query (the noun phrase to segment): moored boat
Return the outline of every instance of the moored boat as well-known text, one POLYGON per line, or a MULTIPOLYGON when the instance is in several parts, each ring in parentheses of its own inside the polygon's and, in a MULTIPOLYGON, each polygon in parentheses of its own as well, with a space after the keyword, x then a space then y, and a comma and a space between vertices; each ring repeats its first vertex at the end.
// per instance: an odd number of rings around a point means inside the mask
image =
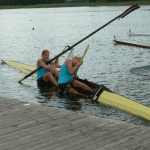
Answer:
POLYGON ((113 41, 117 44, 125 45, 129 46, 133 46, 142 48, 146 48, 150 49, 150 46, 141 45, 127 42, 120 41, 116 40, 116 37, 113 41))
MULTIPOLYGON (((97 90, 94 96, 91 100, 93 100, 93 99, 100 104, 103 104, 108 105, 114 108, 120 109, 132 114, 148 120, 150 120, 150 108, 135 101, 131 100, 127 98, 117 94, 113 92, 103 85, 101 85, 85 80, 79 78, 77 79, 93 88, 96 88, 97 90)), ((34 70, 37 67, 25 65, 20 63, 8 61, 3 61, 8 65, 20 70, 21 71, 25 73, 28 73, 34 70)), ((88 94, 86 95, 90 94, 86 91, 80 88, 75 89, 77 90, 81 93, 88 94)), ((59 90, 59 88, 56 88, 56 91, 52 84, 50 85, 49 83, 50 88, 49 89, 51 89, 56 92, 60 91, 59 90)), ((73 96, 74 100, 76 97, 77 96, 73 96)), ((36 75, 37 74, 33 75, 36 76, 36 75)), ((42 86, 44 86, 43 84, 42 86)), ((46 88, 48 89, 48 87, 46 88)), ((43 90, 43 87, 42 88, 43 90)))
POLYGON ((131 29, 129 29, 129 36, 150 36, 150 33, 135 33, 131 32, 131 29))

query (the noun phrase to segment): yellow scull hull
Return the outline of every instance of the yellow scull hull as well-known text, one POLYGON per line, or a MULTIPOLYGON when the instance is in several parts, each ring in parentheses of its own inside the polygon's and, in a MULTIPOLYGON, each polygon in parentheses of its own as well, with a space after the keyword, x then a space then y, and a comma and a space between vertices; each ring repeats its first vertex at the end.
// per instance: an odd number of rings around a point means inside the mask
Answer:
MULTIPOLYGON (((150 108, 146 106, 134 101, 119 95, 114 93, 109 92, 105 90, 103 90, 101 94, 99 96, 97 100, 100 103, 102 103, 106 105, 109 105, 115 108, 123 110, 127 112, 143 118, 147 118, 145 119, 150 120, 150 108)), ((14 67, 14 68, 18 69, 24 73, 28 73, 27 74, 36 69, 36 67, 35 66, 31 66, 15 62, 7 61, 3 61, 10 66, 14 67)), ((34 77, 38 76, 35 74, 33 74, 34 77)))

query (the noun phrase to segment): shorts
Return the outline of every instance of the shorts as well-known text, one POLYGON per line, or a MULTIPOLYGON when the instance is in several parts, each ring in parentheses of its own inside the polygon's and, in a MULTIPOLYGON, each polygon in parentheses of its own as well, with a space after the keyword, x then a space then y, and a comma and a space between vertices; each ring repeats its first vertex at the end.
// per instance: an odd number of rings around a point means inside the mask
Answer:
MULTIPOLYGON (((59 87, 61 90, 61 92, 64 92, 66 88, 68 83, 61 83, 60 82, 59 87)), ((71 87, 73 87, 72 82, 70 86, 71 87)))
POLYGON ((50 81, 46 82, 43 78, 43 76, 37 80, 37 85, 43 87, 45 87, 46 85, 46 87, 50 85, 50 81))

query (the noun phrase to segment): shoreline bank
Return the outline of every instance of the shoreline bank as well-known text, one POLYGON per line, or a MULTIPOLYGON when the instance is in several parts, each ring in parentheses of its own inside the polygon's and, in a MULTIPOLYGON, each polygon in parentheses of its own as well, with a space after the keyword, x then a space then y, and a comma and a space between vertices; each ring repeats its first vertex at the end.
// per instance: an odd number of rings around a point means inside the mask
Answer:
POLYGON ((30 5, 18 6, 20 5, 12 6, 0 6, 0 9, 12 9, 27 8, 50 8, 65 7, 89 7, 104 6, 124 6, 137 5, 135 4, 142 5, 150 5, 150 1, 134 1, 132 2, 104 2, 88 3, 90 2, 82 3, 72 3, 56 4, 42 4, 34 5, 30 5))

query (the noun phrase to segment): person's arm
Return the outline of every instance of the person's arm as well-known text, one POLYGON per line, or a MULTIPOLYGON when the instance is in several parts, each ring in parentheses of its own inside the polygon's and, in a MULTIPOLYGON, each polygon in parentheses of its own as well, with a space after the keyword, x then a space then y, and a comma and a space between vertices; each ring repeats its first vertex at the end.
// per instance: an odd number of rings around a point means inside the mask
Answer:
POLYGON ((55 62, 55 65, 59 65, 59 58, 57 58, 55 62))
POLYGON ((55 65, 55 68, 61 68, 61 65, 55 65))
POLYGON ((61 65, 51 65, 55 68, 61 68, 61 65))
POLYGON ((66 63, 68 70, 70 74, 73 74, 82 63, 83 62, 78 62, 73 68, 72 66, 72 62, 73 61, 69 60, 67 61, 66 62, 66 63))
POLYGON ((49 64, 54 65, 55 65, 55 62, 52 62, 49 64))
POLYGON ((49 63, 52 65, 53 65, 57 66, 54 68, 61 68, 61 66, 59 65, 57 60, 54 62, 49 63))
POLYGON ((51 62, 51 66, 55 68, 61 68, 61 65, 56 64, 55 62, 51 62))
POLYGON ((38 60, 37 63, 38 67, 40 65, 42 67, 46 69, 51 69, 52 67, 53 66, 49 66, 45 64, 42 60, 38 60))

